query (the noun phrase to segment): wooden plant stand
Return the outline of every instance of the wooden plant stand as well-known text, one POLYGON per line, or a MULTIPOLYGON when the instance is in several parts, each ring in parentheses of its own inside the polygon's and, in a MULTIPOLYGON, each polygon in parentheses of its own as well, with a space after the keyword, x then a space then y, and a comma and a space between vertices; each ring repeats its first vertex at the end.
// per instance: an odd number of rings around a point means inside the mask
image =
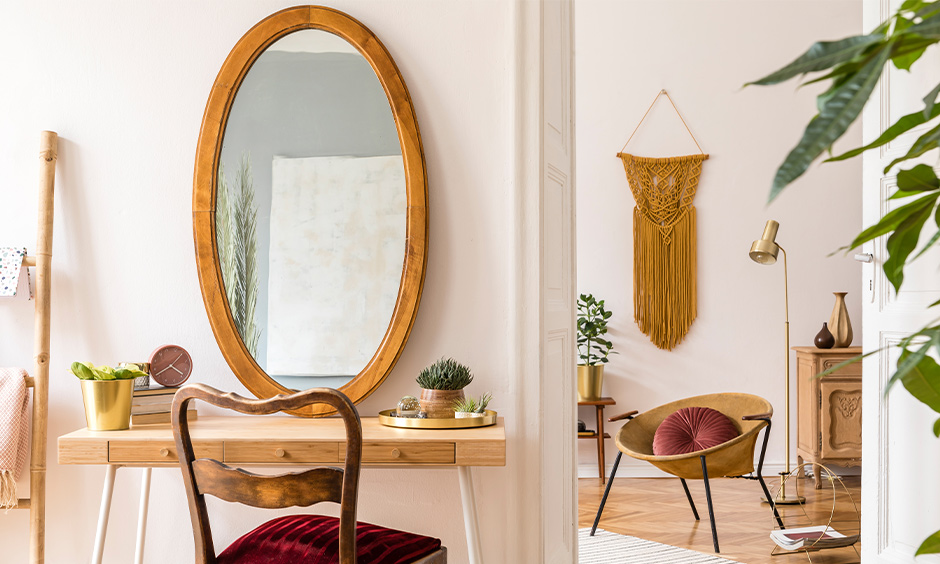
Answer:
POLYGON ((595 406, 596 410, 597 428, 596 434, 592 436, 579 436, 579 439, 596 439, 598 451, 598 467, 599 477, 602 483, 606 482, 605 471, 605 440, 611 436, 604 431, 604 410, 606 406, 615 405, 616 401, 609 397, 603 397, 598 400, 588 401, 578 401, 578 406, 595 406))

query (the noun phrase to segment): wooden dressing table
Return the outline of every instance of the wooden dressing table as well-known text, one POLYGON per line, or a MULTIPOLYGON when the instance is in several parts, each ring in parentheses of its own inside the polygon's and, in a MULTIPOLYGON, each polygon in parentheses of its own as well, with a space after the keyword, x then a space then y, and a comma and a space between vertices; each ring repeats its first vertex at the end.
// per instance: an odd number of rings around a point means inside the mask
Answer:
MULTIPOLYGON (((284 416, 200 416, 190 427, 197 455, 216 459, 235 466, 302 467, 337 464, 343 461, 345 453, 345 433, 342 421, 337 418, 308 419, 284 416)), ((401 429, 382 426, 375 417, 363 417, 363 465, 389 468, 456 467, 458 472, 469 557, 471 564, 483 564, 470 466, 505 466, 505 431, 503 417, 491 427, 448 430, 401 429)), ((100 432, 81 429, 58 438, 58 464, 99 464, 107 466, 92 564, 101 564, 116 471, 121 467, 143 467, 144 473, 141 488, 135 563, 142 564, 152 468, 179 468, 170 425, 142 425, 123 431, 100 432)))

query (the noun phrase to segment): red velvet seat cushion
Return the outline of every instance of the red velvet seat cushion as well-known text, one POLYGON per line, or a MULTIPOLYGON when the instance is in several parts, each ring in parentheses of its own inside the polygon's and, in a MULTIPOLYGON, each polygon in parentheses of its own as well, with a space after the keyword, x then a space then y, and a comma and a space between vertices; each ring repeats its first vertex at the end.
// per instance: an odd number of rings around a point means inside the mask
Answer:
MULTIPOLYGON (((338 518, 316 515, 291 515, 271 520, 236 540, 217 557, 217 564, 336 564, 339 560, 339 522, 338 518)), ((411 563, 440 549, 441 540, 360 522, 357 525, 357 561, 362 564, 400 564, 411 563)))
POLYGON ((685 454, 703 450, 716 446, 735 438, 739 435, 739 431, 728 417, 716 410, 705 407, 685 407, 667 416, 655 432, 653 442, 653 454, 661 456, 685 454))

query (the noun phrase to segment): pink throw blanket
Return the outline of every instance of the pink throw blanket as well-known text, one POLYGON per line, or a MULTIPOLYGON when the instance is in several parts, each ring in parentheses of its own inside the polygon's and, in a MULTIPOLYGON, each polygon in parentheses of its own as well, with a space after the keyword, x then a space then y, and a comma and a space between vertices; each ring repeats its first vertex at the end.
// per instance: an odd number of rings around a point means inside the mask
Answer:
POLYGON ((26 382, 27 372, 19 368, 0 368, 0 508, 12 508, 17 506, 16 482, 28 457, 28 435, 29 431, 28 398, 26 382))

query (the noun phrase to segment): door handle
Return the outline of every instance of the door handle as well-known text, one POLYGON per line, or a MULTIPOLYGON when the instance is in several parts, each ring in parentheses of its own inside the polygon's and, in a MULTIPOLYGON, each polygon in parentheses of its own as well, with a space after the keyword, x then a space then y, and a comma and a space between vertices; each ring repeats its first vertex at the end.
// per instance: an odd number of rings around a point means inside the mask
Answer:
POLYGON ((854 255, 854 260, 865 263, 871 263, 873 260, 873 255, 870 253, 860 253, 854 255))

